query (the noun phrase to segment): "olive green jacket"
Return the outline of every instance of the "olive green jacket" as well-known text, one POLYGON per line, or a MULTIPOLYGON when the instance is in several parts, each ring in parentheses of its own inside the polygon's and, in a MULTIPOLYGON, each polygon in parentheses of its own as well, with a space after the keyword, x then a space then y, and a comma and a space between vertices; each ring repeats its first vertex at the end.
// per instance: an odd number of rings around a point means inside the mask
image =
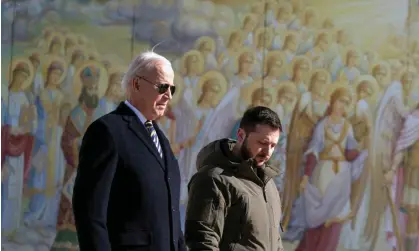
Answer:
POLYGON ((198 155, 197 162, 198 171, 192 178, 189 184, 189 198, 186 215, 185 237, 186 243, 190 251, 283 251, 280 233, 281 203, 279 194, 272 178, 278 174, 278 170, 267 165, 258 170, 252 167, 252 160, 240 161, 233 155, 232 151, 235 141, 228 139, 212 142, 203 148, 198 155))

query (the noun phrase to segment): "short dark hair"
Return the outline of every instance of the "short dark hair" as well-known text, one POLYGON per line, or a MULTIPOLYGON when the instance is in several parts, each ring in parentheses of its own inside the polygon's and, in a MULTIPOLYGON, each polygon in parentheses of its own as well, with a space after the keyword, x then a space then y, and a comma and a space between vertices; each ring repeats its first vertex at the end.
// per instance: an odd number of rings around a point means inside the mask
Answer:
POLYGON ((280 120, 276 112, 271 109, 267 107, 261 106, 255 106, 246 110, 241 120, 239 127, 243 129, 247 133, 254 131, 257 125, 267 125, 275 129, 279 129, 282 133, 282 125, 280 120))

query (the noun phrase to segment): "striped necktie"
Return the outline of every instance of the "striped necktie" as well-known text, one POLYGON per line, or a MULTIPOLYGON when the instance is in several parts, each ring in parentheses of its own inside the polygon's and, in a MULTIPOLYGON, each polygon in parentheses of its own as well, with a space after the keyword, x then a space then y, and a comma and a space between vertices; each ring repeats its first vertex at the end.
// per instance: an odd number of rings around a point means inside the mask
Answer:
POLYGON ((161 147, 159 141, 158 136, 154 127, 152 123, 152 121, 148 120, 145 123, 145 127, 146 127, 149 133, 151 138, 157 149, 160 156, 161 157, 163 157, 163 155, 161 147))

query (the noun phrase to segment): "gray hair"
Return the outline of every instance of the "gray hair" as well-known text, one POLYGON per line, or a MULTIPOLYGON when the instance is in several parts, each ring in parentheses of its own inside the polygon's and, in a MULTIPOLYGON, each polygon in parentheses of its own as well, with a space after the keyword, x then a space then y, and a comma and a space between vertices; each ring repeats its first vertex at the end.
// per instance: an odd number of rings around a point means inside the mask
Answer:
POLYGON ((130 63, 129 67, 122 80, 122 88, 126 94, 129 90, 129 84, 132 79, 138 74, 145 73, 149 72, 155 69, 156 63, 158 61, 163 63, 165 68, 172 70, 172 66, 170 61, 167 58, 152 51, 148 51, 140 54, 130 63))

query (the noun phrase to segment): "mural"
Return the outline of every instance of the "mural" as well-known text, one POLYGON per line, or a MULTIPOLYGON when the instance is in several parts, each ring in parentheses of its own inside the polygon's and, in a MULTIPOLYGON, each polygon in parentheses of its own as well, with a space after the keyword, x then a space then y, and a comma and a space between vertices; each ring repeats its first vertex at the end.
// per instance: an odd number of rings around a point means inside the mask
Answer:
POLYGON ((242 114, 248 107, 259 105, 271 107, 279 114, 285 129, 271 162, 283 171, 276 181, 283 200, 283 234, 286 250, 306 251, 304 244, 314 251, 357 250, 419 250, 419 78, 419 3, 415 0, 394 1, 386 0, 361 1, 327 0, 312 1, 296 0, 243 1, 229 0, 54 0, 23 0, 19 1, 2 1, 2 131, 1 212, 2 250, 78 250, 71 208, 72 187, 77 170, 78 152, 83 134, 91 122, 114 109, 124 97, 119 84, 129 62, 138 53, 151 48, 172 60, 176 75, 175 82, 179 89, 166 114, 159 122, 168 137, 179 160, 183 182, 181 208, 183 215, 187 198, 187 181, 194 174, 197 151, 210 141, 223 137, 234 137, 242 114))

